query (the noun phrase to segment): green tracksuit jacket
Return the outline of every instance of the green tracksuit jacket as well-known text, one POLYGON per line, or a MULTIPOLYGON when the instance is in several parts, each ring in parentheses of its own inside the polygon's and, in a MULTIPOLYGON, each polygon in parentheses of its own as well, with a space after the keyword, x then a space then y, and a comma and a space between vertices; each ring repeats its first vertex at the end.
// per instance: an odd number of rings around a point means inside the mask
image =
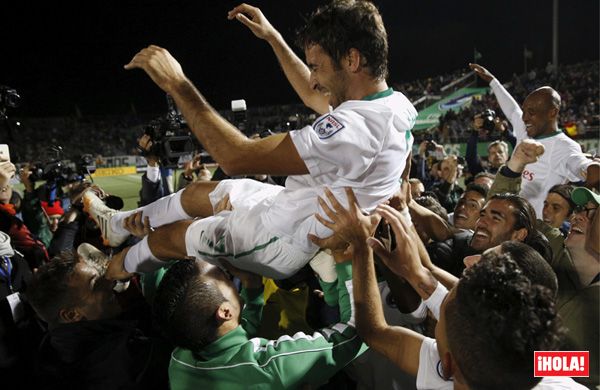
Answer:
MULTIPOLYGON (((340 323, 320 330, 311 335, 300 332, 293 335, 285 335, 276 340, 270 340, 259 338, 251 338, 259 324, 264 302, 261 290, 242 290, 242 296, 246 303, 242 315, 242 324, 195 354, 189 350, 178 348, 173 352, 169 369, 170 386, 174 390, 189 389, 294 389, 306 384, 318 385, 324 383, 333 375, 362 353, 367 348, 357 336, 354 326, 354 309, 352 303, 352 285, 351 262, 336 265, 338 276, 337 283, 326 284, 322 282, 324 294, 336 294, 340 309, 340 323)), ((329 295, 327 302, 333 301, 329 295)))

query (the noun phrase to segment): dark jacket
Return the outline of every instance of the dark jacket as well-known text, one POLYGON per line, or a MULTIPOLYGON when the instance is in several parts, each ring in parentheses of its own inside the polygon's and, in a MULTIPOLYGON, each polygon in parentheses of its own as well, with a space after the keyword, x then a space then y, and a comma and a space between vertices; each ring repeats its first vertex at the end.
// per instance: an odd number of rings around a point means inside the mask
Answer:
POLYGON ((138 327, 136 321, 117 319, 112 320, 82 321, 60 325, 49 331, 41 344, 35 372, 37 388, 44 389, 145 389, 168 389, 168 377, 167 373, 171 350, 171 346, 156 338, 146 337, 138 327))

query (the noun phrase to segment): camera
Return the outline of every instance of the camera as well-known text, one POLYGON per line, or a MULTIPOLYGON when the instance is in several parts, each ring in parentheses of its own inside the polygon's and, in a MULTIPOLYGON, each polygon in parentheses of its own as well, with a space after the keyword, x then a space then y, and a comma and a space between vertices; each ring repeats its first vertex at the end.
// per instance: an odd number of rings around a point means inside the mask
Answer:
POLYGON ((424 141, 426 141, 426 151, 428 152, 435 151, 435 147, 436 148, 434 141, 433 143, 433 135, 430 133, 426 133, 424 136, 424 141))
POLYGON ((16 90, 4 85, 0 85, 0 108, 4 108, 8 107, 15 108, 19 106, 21 98, 19 94, 18 94, 16 90))
POLYGON ((50 184, 56 184, 62 186, 71 183, 82 181, 88 176, 96 171, 95 160, 91 154, 85 154, 78 156, 74 164, 68 164, 63 159, 63 149, 59 146, 51 146, 48 151, 51 155, 47 160, 43 161, 34 162, 30 168, 32 173, 29 178, 33 182, 39 181, 43 180, 50 184))
POLYGON ((496 115, 495 111, 490 109, 487 109, 480 113, 480 115, 483 120, 482 128, 490 132, 495 130, 495 125, 496 127, 495 121, 496 115))
POLYGON ((150 150, 144 150, 138 147, 142 155, 152 155, 158 157, 162 166, 172 168, 176 168, 181 157, 184 156, 191 156, 196 150, 200 149, 199 144, 194 137, 190 136, 190 131, 185 120, 176 108, 171 96, 167 95, 168 110, 166 115, 153 120, 145 127, 144 133, 149 136, 152 143, 150 150))

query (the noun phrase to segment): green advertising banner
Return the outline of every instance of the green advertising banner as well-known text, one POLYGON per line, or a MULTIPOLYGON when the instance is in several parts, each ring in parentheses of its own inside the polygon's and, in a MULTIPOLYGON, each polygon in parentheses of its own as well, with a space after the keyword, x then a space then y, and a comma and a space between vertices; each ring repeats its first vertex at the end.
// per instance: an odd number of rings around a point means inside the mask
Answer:
POLYGON ((413 131, 417 131, 424 130, 438 125, 440 116, 444 114, 446 111, 451 110, 458 112, 461 108, 469 106, 473 98, 476 99, 487 93, 489 88, 483 87, 485 88, 462 88, 458 90, 441 100, 420 111, 417 117, 415 126, 413 127, 413 131))

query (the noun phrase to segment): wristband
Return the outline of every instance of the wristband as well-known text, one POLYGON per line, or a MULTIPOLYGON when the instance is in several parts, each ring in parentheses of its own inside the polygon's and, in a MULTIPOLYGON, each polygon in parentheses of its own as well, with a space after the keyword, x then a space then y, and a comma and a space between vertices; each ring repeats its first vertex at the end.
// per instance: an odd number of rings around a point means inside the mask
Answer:
POLYGON ((444 285, 438 281, 436 288, 432 294, 424 302, 427 307, 432 313, 438 321, 440 316, 440 311, 441 305, 445 297, 448 293, 448 291, 444 285))
POLYGON ((331 283, 337 281, 337 274, 335 266, 335 262, 329 250, 322 250, 317 253, 309 263, 311 267, 318 275, 320 279, 324 282, 331 283))

